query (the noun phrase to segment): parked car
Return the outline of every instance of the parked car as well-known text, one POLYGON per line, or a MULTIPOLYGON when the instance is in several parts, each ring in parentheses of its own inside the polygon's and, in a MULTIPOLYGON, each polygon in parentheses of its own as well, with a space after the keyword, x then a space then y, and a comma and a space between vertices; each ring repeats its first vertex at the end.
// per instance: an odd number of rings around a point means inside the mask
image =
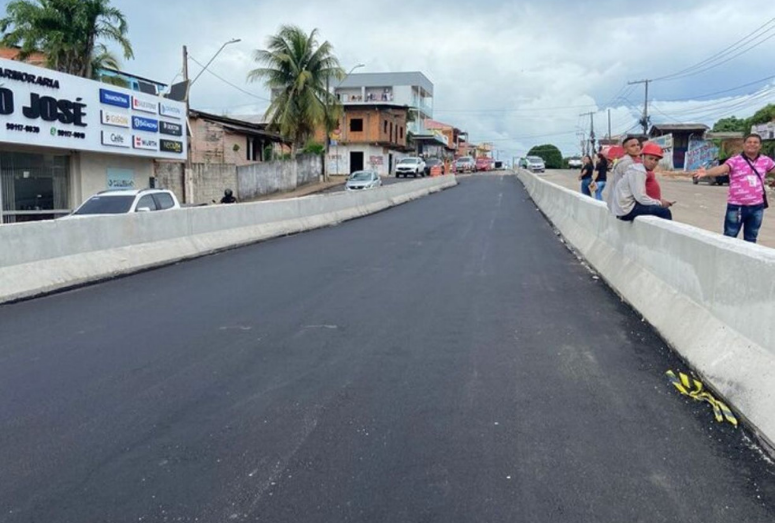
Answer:
POLYGON ((435 167, 440 167, 443 174, 444 165, 441 159, 434 158, 430 158, 425 160, 425 172, 426 176, 431 175, 431 169, 435 167))
POLYGON ((568 160, 568 167, 573 169, 578 168, 582 168, 583 164, 582 160, 579 158, 571 158, 569 159, 568 160))
POLYGON ((475 169, 477 172, 482 171, 488 171, 492 170, 493 159, 488 158, 484 157, 476 158, 475 165, 475 169))
POLYGON ((407 176, 411 173, 414 177, 425 176, 425 163, 420 157, 406 157, 399 161, 396 166, 396 177, 407 176))
POLYGON ((380 187, 382 183, 381 179, 376 171, 365 170, 363 171, 357 171, 351 174, 345 185, 345 191, 351 191, 369 189, 380 187))
MULTIPOLYGON (((701 179, 693 178, 693 184, 697 184, 701 181, 708 183, 711 185, 729 185, 729 174, 712 177, 705 177, 701 179)), ((719 160, 714 160, 706 167, 709 169, 719 165, 719 160)))
POLYGON ((455 172, 459 173, 472 172, 475 170, 476 166, 475 162, 473 158, 469 156, 459 157, 455 162, 454 165, 455 172))
POLYGON ((180 209, 180 204, 172 191, 161 189, 144 189, 142 190, 113 190, 103 191, 91 197, 84 202, 72 213, 64 218, 96 215, 125 214, 139 212, 150 212, 180 209))
POLYGON ((526 156, 527 167, 526 168, 532 172, 536 173, 540 172, 541 173, 545 172, 545 164, 544 160, 540 157, 536 156, 526 156))

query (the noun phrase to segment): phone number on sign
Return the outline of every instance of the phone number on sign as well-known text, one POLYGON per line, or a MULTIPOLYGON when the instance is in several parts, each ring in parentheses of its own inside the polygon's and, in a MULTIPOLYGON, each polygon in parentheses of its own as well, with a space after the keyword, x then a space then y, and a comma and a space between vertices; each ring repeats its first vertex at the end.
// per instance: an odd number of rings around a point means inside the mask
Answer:
POLYGON ((24 132, 33 133, 40 133, 40 128, 36 126, 22 125, 23 124, 6 123, 6 129, 8 130, 24 132))

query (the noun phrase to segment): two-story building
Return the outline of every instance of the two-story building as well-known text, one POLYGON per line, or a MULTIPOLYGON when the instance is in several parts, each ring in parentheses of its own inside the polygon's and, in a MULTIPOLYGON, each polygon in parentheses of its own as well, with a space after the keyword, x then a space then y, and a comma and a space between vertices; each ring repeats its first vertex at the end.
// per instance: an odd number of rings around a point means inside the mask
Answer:
MULTIPOLYGON (((328 174, 343 175, 362 169, 374 169, 382 175, 388 175, 393 172, 393 167, 398 160, 416 150, 409 136, 419 136, 427 133, 424 124, 425 120, 432 117, 433 97, 433 84, 420 72, 399 72, 395 73, 368 73, 351 75, 331 88, 344 108, 344 113, 339 126, 330 136, 331 141, 326 163, 328 174)), ((325 135, 321 130, 315 138, 321 142, 325 141, 325 135)))

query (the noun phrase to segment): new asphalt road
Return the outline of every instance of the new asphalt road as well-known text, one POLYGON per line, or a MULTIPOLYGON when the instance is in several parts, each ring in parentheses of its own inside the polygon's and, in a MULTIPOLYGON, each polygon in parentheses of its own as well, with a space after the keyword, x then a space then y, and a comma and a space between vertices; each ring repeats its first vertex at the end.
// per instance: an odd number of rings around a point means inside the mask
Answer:
POLYGON ((7 522, 477 522, 767 522, 775 520, 775 471, 742 430, 716 423, 708 406, 680 397, 667 382, 665 371, 685 368, 656 335, 562 244, 514 177, 489 175, 465 178, 459 187, 337 227, 280 239, 61 294, 0 307, 0 521, 7 522))

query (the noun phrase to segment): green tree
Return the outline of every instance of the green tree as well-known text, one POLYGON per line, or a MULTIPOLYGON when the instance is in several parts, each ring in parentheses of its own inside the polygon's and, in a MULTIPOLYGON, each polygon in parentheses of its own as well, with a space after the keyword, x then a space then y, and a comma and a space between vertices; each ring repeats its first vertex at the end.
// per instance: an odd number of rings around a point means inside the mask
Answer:
POLYGON ((545 144, 543 145, 535 146, 528 152, 528 156, 537 156, 543 159, 548 169, 561 169, 563 166, 563 157, 561 151, 555 146, 551 144, 545 144))
POLYGON ((749 128, 745 131, 750 133, 750 126, 763 124, 775 121, 775 104, 769 104, 764 107, 760 109, 748 120, 749 124, 749 128))
POLYGON ((263 80, 266 86, 272 93, 272 99, 266 113, 270 128, 278 131, 284 138, 292 143, 294 152, 301 149, 312 137, 317 129, 334 129, 341 115, 341 106, 335 96, 329 92, 327 82, 333 79, 342 80, 345 74, 333 52, 333 46, 327 41, 318 44, 317 28, 308 35, 300 28, 295 26, 282 26, 279 33, 268 38, 267 49, 254 51, 254 60, 261 66, 248 73, 248 82, 263 80))
POLYGON ((122 49, 125 60, 133 58, 132 48, 127 37, 128 27, 123 13, 110 5, 110 0, 13 0, 7 4, 5 18, 0 19, 0 30, 3 34, 1 42, 4 46, 20 47, 20 58, 24 59, 37 51, 45 54, 48 68, 87 78, 92 78, 95 58, 105 63, 106 42, 116 43, 122 49))
POLYGON ((751 129, 748 119, 739 119, 733 115, 731 117, 723 118, 714 123, 712 130, 714 132, 746 132, 751 129))

